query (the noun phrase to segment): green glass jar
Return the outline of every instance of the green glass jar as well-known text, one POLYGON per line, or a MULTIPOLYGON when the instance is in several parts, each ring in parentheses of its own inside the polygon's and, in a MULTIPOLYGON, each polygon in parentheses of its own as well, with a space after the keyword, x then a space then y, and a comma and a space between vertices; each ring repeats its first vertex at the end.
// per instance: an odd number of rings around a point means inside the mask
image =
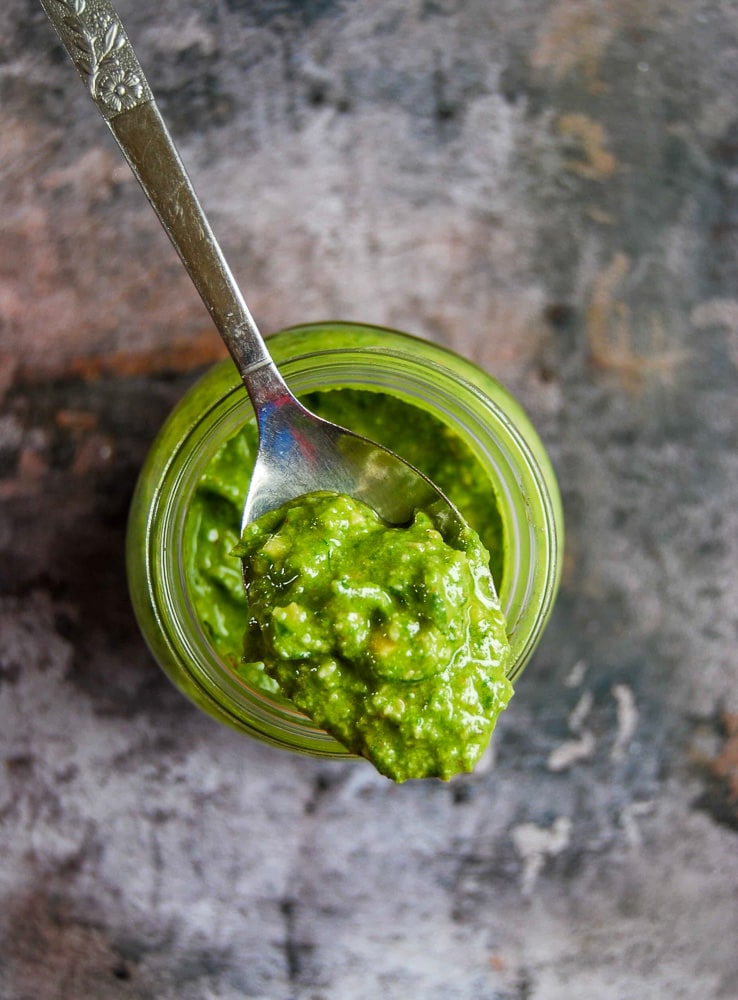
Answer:
MULTIPOLYGON (((561 577, 563 522, 557 481, 540 439, 520 405, 500 384, 471 362, 437 345, 399 332, 359 324, 325 323, 292 328, 269 337, 269 348, 293 392, 300 395, 318 390, 346 388, 384 392, 427 411, 445 423, 465 442, 490 480, 490 502, 500 510, 504 543, 504 568, 498 589, 512 649, 510 680, 516 681, 536 647, 551 612, 561 577)), ((254 416, 249 400, 232 363, 226 360, 206 373, 176 406, 154 442, 141 473, 131 506, 127 539, 127 565, 132 602, 141 630, 156 660, 182 692, 211 716, 263 741, 298 752, 321 756, 345 756, 349 752, 280 697, 251 686, 217 654, 197 616, 185 568, 184 545, 188 510, 201 476, 219 447, 254 416)))

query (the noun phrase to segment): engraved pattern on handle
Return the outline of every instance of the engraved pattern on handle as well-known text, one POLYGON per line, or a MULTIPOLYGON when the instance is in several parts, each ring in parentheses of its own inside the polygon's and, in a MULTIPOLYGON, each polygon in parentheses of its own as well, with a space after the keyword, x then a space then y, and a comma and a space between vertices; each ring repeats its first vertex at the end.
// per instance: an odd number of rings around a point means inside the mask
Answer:
POLYGON ((152 95, 142 70, 116 12, 107 0, 40 0, 42 5, 87 87, 101 114, 108 120, 123 112, 128 111, 151 100, 152 95))

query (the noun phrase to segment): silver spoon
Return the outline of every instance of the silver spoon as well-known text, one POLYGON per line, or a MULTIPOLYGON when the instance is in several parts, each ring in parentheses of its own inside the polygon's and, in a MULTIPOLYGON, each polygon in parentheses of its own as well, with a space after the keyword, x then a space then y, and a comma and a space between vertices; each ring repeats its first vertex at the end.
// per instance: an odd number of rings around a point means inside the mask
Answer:
POLYGON ((417 507, 432 508, 439 528, 449 540, 461 529, 461 518, 445 496, 425 476, 387 449, 310 413, 291 393, 270 355, 213 234, 116 11, 107 0, 39 0, 186 267, 236 365, 254 407, 259 433, 257 457, 243 512, 242 525, 296 497, 317 490, 337 491, 363 500, 391 525, 408 522, 417 507))

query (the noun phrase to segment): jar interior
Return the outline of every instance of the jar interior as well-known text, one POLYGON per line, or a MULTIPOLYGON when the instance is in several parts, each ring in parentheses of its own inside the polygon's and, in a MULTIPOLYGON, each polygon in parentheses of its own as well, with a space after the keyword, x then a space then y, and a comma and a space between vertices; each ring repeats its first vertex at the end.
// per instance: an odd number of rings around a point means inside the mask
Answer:
MULTIPOLYGON (((367 347, 312 352, 289 358, 279 366, 296 396, 336 389, 352 389, 389 394, 443 421, 464 443, 490 480, 490 502, 499 507, 503 536, 504 562, 498 589, 513 649, 511 680, 519 675, 533 650, 549 612, 557 584, 556 521, 555 498, 550 498, 544 470, 505 408, 506 392, 500 387, 501 403, 495 401, 493 380, 484 390, 433 362, 405 351, 367 347)), ((234 437, 254 416, 249 400, 233 371, 232 384, 193 419, 168 463, 148 519, 148 553, 151 595, 158 626, 181 668, 174 679, 181 685, 184 674, 194 700, 216 704, 219 718, 277 745, 323 755, 343 755, 349 752, 277 694, 244 682, 237 665, 218 655, 197 609, 190 583, 187 516, 203 475, 222 443, 234 437)))

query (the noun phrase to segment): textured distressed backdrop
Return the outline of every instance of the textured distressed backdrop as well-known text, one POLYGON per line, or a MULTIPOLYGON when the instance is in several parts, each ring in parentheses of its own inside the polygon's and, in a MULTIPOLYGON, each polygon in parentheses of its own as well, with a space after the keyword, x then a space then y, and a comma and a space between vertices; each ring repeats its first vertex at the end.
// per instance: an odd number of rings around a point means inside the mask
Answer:
POLYGON ((477 360, 519 395, 539 427, 560 473, 569 531, 564 583, 554 620, 503 721, 487 764, 469 779, 394 787, 361 763, 327 764, 289 756, 241 738, 200 715, 159 675, 137 633, 126 598, 122 550, 126 508, 138 468, 157 425, 201 368, 222 353, 207 316, 35 0, 4 0, 0 14, 0 990, 1 1000, 408 1000, 734 1000, 738 992, 738 218, 738 3, 727 0, 123 0, 118 5, 222 243, 262 329, 334 316, 390 324, 450 345, 477 360))

